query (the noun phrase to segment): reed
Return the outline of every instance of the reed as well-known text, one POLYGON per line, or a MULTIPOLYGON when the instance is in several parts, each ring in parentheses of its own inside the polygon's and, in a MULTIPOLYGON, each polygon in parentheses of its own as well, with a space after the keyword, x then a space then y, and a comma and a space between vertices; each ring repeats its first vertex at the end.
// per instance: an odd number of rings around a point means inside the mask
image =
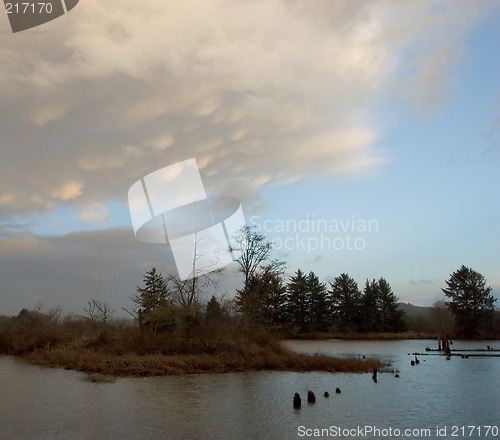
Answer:
POLYGON ((68 346, 59 346, 35 351, 23 356, 30 363, 51 367, 60 367, 90 373, 94 379, 96 374, 108 376, 157 376, 215 372, 254 371, 265 370, 290 371, 365 372, 369 372, 376 368, 381 368, 385 366, 377 359, 341 358, 318 354, 311 355, 294 352, 278 344, 274 344, 262 347, 251 344, 240 347, 237 351, 221 352, 214 354, 192 354, 174 355, 154 354, 140 355, 132 353, 112 354, 102 350, 85 349, 68 346))
POLYGON ((22 356, 26 361, 35 364, 81 371, 89 374, 90 381, 101 382, 110 377, 125 376, 150 376, 216 372, 268 370, 291 371, 368 372, 383 366, 377 359, 338 358, 320 354, 311 355, 298 353, 284 347, 272 332, 262 327, 247 328, 239 325, 238 321, 225 321, 207 326, 202 320, 189 325, 180 325, 173 331, 155 333, 130 325, 108 323, 106 327, 96 326, 81 317, 72 317, 62 320, 56 315, 48 315, 37 312, 24 311, 17 316, 0 321, 0 353, 22 356))

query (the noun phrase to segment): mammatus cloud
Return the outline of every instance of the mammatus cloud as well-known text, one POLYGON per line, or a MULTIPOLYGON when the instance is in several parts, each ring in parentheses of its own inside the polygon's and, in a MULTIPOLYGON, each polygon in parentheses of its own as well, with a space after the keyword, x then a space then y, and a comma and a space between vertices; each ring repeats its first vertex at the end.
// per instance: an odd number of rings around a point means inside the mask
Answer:
MULTIPOLYGON (((76 204, 85 212, 89 206, 99 206, 112 199, 124 201, 131 182, 155 169, 191 157, 196 157, 208 189, 217 188, 251 206, 256 201, 259 188, 267 184, 284 184, 305 178, 369 172, 388 159, 383 150, 374 148, 380 130, 367 110, 381 93, 404 93, 419 110, 436 107, 449 83, 450 67, 460 54, 460 39, 488 7, 488 2, 425 1, 397 3, 383 1, 261 1, 250 2, 189 0, 180 4, 157 0, 139 4, 133 0, 84 1, 69 15, 44 25, 45 34, 4 37, 0 51, 0 91, 2 95, 2 118, 0 122, 1 174, 0 213, 2 217, 50 210, 56 201, 76 204)), ((95 215, 82 214, 81 218, 92 219, 95 215)))
POLYGON ((76 198, 82 194, 84 186, 84 183, 78 180, 73 180, 62 184, 53 190, 50 195, 53 199, 65 201, 71 200, 76 198))

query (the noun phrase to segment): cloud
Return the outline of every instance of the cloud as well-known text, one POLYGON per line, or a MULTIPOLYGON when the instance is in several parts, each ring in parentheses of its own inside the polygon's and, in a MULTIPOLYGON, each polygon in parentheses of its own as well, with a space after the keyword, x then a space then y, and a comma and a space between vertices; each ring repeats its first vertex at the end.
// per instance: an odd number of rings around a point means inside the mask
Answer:
POLYGON ((15 200, 15 196, 13 194, 9 193, 4 193, 0 195, 0 205, 5 205, 10 203, 14 201, 15 200))
POLYGON ((93 222, 105 224, 110 222, 110 212, 104 203, 95 202, 81 209, 78 216, 82 220, 88 222, 93 222))
POLYGON ((48 242, 28 232, 23 233, 10 236, 0 241, 0 255, 4 256, 9 259, 17 258, 19 256, 23 256, 30 255, 28 256, 39 255, 48 250, 50 246, 48 242))
POLYGON ((21 221, 16 218, 9 221, 0 221, 0 239, 3 239, 9 236, 18 234, 22 232, 26 232, 32 225, 25 221, 21 221))
MULTIPOLYGON (((131 297, 136 291, 136 286, 141 284, 145 273, 154 266, 163 274, 174 274, 175 268, 174 262, 165 246, 144 244, 136 240, 132 230, 127 228, 73 233, 67 235, 40 237, 30 233, 16 234, 0 240, 0 287, 2 306, 1 314, 17 314, 22 307, 32 308, 36 303, 41 303, 48 307, 63 305, 65 312, 81 313, 83 308, 90 299, 95 298, 108 302, 119 314, 122 307, 131 308, 131 297)), ((228 283, 236 283, 233 275, 228 283)), ((230 289, 232 295, 235 287, 230 289)), ((238 280, 238 288, 242 286, 238 280)))
POLYGON ((118 169, 122 168, 130 162, 136 160, 141 157, 142 151, 138 148, 130 145, 108 151, 104 148, 104 152, 83 153, 77 160, 78 167, 85 171, 91 172, 111 170, 112 169, 118 169))
POLYGON ((420 279, 418 280, 410 280, 409 283, 413 285, 432 285, 437 283, 438 281, 439 280, 424 279, 420 279))
POLYGON ((71 200, 76 198, 82 194, 84 186, 85 186, 83 182, 78 180, 73 180, 63 184, 56 188, 50 193, 51 197, 55 199, 59 199, 63 201, 71 200))
POLYGON ((28 33, 4 38, 0 52, 0 88, 3 110, 0 125, 2 158, 0 172, 2 179, 0 218, 49 210, 59 201, 76 204, 83 213, 90 205, 116 199, 125 203, 129 185, 152 171, 187 158, 196 157, 207 189, 240 198, 248 211, 260 204, 259 191, 264 185, 283 184, 307 178, 328 178, 335 175, 371 173, 388 159, 384 151, 374 146, 381 133, 367 109, 383 93, 390 92, 406 96, 417 108, 433 108, 445 97, 451 67, 460 55, 460 39, 484 12, 488 2, 431 1, 395 3, 386 1, 267 1, 191 0, 180 3, 152 0, 138 6, 134 0, 84 1, 74 13, 46 25, 43 39, 28 33))

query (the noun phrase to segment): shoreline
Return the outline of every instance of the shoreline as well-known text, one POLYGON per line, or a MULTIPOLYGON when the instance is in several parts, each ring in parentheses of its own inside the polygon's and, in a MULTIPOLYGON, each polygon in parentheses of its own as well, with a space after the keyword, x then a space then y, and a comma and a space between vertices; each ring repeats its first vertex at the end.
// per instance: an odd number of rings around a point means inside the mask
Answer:
MULTIPOLYGON (((371 333, 339 333, 335 332, 321 333, 308 333, 293 335, 288 335, 283 339, 298 340, 325 340, 329 339, 350 340, 406 340, 404 339, 415 340, 419 339, 424 340, 437 340, 440 336, 433 332, 423 332, 408 331, 396 333, 391 332, 371 333)), ((478 341, 489 340, 495 341, 500 340, 500 337, 479 338, 473 339, 463 339, 454 335, 451 335, 451 339, 456 340, 478 341)))
POLYGON ((365 373, 372 372, 375 367, 381 371, 388 366, 377 358, 335 357, 317 353, 313 354, 299 353, 280 345, 267 346, 261 347, 253 345, 231 352, 169 355, 171 354, 148 354, 140 355, 132 353, 115 354, 97 350, 59 346, 39 350, 19 356, 29 364, 54 368, 62 368, 86 373, 90 376, 97 375, 95 381, 101 381, 98 377, 143 377, 252 371, 285 371, 304 372, 311 371, 365 373))
POLYGON ((287 336, 286 339, 309 340, 325 340, 329 339, 350 340, 392 340, 415 339, 436 339, 435 334, 425 333, 408 332, 394 333, 390 332, 378 333, 349 333, 330 332, 326 333, 307 333, 287 336))
POLYGON ((437 339, 432 335, 410 332, 399 333, 347 334, 331 333, 300 335, 299 337, 270 341, 260 344, 250 342, 245 345, 209 352, 185 353, 164 353, 153 349, 141 353, 134 350, 113 349, 112 345, 92 346, 69 343, 50 345, 22 353, 2 353, 17 357, 30 364, 50 368, 60 368, 86 373, 88 382, 109 382, 119 377, 143 377, 257 371, 283 371, 304 372, 311 371, 363 373, 371 373, 375 367, 381 372, 390 370, 389 365, 376 358, 363 358, 359 356, 339 357, 318 353, 310 354, 297 352, 281 343, 286 340, 325 340, 332 339, 373 341, 378 340, 437 339))

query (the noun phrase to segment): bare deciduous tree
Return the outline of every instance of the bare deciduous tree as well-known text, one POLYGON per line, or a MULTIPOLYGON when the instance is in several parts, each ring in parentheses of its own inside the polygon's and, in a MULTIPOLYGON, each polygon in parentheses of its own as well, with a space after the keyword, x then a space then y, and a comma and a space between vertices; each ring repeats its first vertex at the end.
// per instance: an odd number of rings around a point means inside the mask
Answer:
POLYGON ((244 288, 247 287, 251 279, 255 276, 257 271, 265 267, 266 271, 274 271, 279 272, 283 270, 284 262, 276 259, 270 261, 271 252, 273 248, 273 244, 265 235, 258 232, 251 226, 246 225, 240 229, 234 238, 235 244, 230 250, 240 255, 235 261, 239 266, 239 270, 244 276, 244 288))
POLYGON ((113 314, 115 310, 110 307, 106 302, 102 302, 96 299, 91 299, 93 300, 88 301, 87 305, 84 310, 92 322, 96 322, 100 323, 104 326, 106 326, 106 323, 113 314))

